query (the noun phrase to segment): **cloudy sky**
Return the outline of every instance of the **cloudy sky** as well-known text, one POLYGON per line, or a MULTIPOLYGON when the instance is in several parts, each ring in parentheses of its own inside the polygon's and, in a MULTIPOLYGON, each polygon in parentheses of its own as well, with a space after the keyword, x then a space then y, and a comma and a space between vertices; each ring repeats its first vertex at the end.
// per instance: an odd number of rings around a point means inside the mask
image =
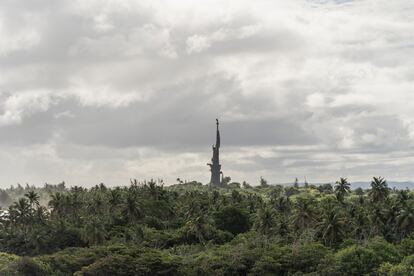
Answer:
POLYGON ((391 180, 414 180, 414 2, 410 0, 338 0, 204 1, 77 0, 1 0, 0 5, 0 188, 19 182, 39 185, 65 180, 68 184, 90 186, 102 182, 111 185, 126 185, 130 179, 162 178, 168 183, 174 183, 176 178, 208 182, 211 147, 215 138, 215 117, 221 119, 223 172, 236 181, 246 180, 255 185, 261 175, 273 183, 287 182, 306 176, 309 182, 333 181, 343 175, 354 181, 367 180, 374 175, 382 175, 391 180))

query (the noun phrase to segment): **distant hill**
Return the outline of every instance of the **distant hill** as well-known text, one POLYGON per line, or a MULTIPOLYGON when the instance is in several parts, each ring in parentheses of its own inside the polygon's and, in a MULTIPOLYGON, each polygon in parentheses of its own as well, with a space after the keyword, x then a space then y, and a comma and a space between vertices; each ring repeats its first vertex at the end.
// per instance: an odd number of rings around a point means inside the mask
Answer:
MULTIPOLYGON (((403 189, 414 189, 414 182, 408 181, 404 182, 392 181, 387 181, 389 187, 391 188, 395 188, 400 190, 403 189)), ((352 189, 360 188, 365 189, 371 189, 370 182, 352 182, 351 185, 352 189)))
MULTIPOLYGON (((414 189, 414 182, 408 181, 400 181, 402 182, 394 181, 387 181, 389 188, 395 188, 400 190, 403 189, 414 189)), ((360 188, 365 189, 370 189, 371 187, 370 182, 351 182, 351 188, 354 189, 360 188)), ((293 186, 293 183, 280 183, 278 184, 272 184, 272 185, 293 186)), ((314 183, 310 182, 309 184, 318 186, 324 184, 328 184, 326 183, 314 183)), ((299 186, 303 188, 304 184, 303 182, 299 183, 299 186)), ((334 183, 330 183, 330 184, 334 186, 334 183)))

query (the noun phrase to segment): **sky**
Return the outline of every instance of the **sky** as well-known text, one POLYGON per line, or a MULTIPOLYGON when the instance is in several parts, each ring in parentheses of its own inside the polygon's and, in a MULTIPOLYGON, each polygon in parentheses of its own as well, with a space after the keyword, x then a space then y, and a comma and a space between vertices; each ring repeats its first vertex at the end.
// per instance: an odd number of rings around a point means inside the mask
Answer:
POLYGON ((334 181, 343 176, 352 181, 368 180, 373 176, 383 176, 390 180, 414 180, 414 0, 262 0, 254 1, 234 0, 222 1, 164 0, 1 0, 0 8, 0 187, 7 187, 16 183, 36 185, 65 181, 69 185, 92 186, 102 182, 108 185, 129 185, 129 179, 162 179, 168 184, 175 184, 177 178, 208 183, 210 175, 208 164, 212 156, 211 146, 215 141, 215 117, 221 121, 221 160, 223 173, 234 181, 257 184, 261 175, 271 183, 293 182, 295 177, 312 183, 334 181))

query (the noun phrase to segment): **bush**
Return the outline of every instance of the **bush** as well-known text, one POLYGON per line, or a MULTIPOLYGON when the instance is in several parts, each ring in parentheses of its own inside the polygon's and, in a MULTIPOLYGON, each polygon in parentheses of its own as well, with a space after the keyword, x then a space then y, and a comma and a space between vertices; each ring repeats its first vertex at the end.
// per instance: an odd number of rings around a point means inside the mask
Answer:
POLYGON ((317 271, 318 266, 325 257, 330 251, 326 247, 319 243, 308 243, 303 245, 293 246, 286 246, 286 253, 282 254, 281 258, 281 262, 285 268, 286 271, 291 272, 299 272, 308 273, 317 271))
POLYGON ((4 270, 9 264, 18 260, 20 258, 16 255, 4 253, 0 253, 0 272, 3 268, 4 270))
POLYGON ((145 217, 144 222, 148 227, 153 228, 157 230, 161 230, 164 229, 164 225, 162 221, 156 217, 148 216, 149 217, 145 217))
POLYGON ((367 248, 372 250, 375 254, 378 261, 380 263, 388 262, 393 264, 397 263, 401 261, 401 257, 400 253, 397 249, 397 247, 381 238, 378 237, 373 239, 367 244, 367 248))
POLYGON ((343 249, 339 251, 335 254, 335 258, 338 262, 339 266, 339 270, 346 275, 353 275, 357 276, 372 273, 380 264, 379 258, 376 255, 374 251, 358 245, 355 245, 350 247, 343 249))
POLYGON ((4 269, 0 271, 1 275, 16 276, 42 276, 51 275, 51 272, 49 267, 44 264, 40 262, 37 262, 32 259, 28 257, 23 257, 11 263, 4 269))
POLYGON ((401 263, 396 265, 393 265, 387 262, 388 263, 383 263, 379 269, 378 268, 378 273, 379 275, 390 276, 397 276, 414 275, 414 255, 409 256, 405 257, 401 263))
POLYGON ((160 250, 139 247, 135 246, 116 245, 110 246, 99 246, 88 248, 69 248, 55 254, 37 258, 38 262, 42 262, 48 264, 53 275, 71 275, 75 273, 75 275, 143 275, 169 275, 176 272, 180 264, 180 258, 171 255, 160 250))
POLYGON ((167 275, 175 275, 179 266, 179 260, 159 251, 149 250, 135 257, 128 255, 119 255, 117 254, 108 256, 100 259, 87 267, 83 267, 81 271, 75 273, 74 276, 90 276, 113 275, 167 275))
POLYGON ((407 239, 403 239, 398 246, 401 255, 406 256, 414 254, 414 240, 405 238, 407 239))
POLYGON ((215 224, 218 229, 222 230, 227 231, 235 235, 246 232, 250 229, 250 225, 249 216, 244 211, 239 208, 235 206, 228 206, 215 213, 214 218, 215 224))

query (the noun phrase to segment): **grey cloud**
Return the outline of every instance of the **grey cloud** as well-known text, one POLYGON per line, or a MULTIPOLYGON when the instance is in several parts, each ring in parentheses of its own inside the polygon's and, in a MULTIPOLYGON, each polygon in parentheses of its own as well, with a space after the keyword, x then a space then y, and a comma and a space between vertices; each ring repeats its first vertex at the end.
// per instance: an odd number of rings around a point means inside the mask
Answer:
MULTIPOLYGON (((214 118, 228 110, 245 115, 257 113, 264 109, 273 108, 268 99, 252 96, 242 96, 235 80, 227 80, 215 75, 206 79, 198 80, 184 86, 180 86, 161 92, 146 102, 134 103, 122 108, 116 108, 84 106, 74 98, 70 99, 59 99, 47 111, 34 114, 27 118, 20 124, 4 127, 4 132, 0 139, 4 143, 18 143, 22 144, 43 143, 52 140, 56 134, 61 139, 69 143, 88 145, 99 145, 119 148, 140 146, 157 147, 174 150, 196 150, 209 145, 214 139, 214 118), (222 102, 216 98, 215 92, 219 89, 223 89, 222 102), (71 116, 57 116, 63 112, 70 112, 71 116)), ((230 145, 248 146, 259 145, 268 145, 309 144, 315 142, 314 138, 307 134, 300 122, 296 122, 291 118, 277 118, 248 120, 244 119, 232 119, 227 121, 223 117, 223 141, 230 145)))
POLYGON ((378 0, 373 8, 368 1, 301 1, 258 3, 231 1, 225 7, 218 1, 204 7, 200 4, 129 1, 55 1, 47 0, 17 1, 5 0, 0 5, 0 32, 4 38, 0 44, 0 163, 9 169, 0 181, 8 182, 17 181, 19 174, 27 181, 59 181, 64 177, 70 182, 95 183, 95 174, 104 182, 117 183, 130 177, 198 178, 208 181, 208 169, 204 165, 210 158, 211 145, 214 141, 214 120, 217 116, 222 121, 223 170, 238 179, 255 180, 260 175, 284 181, 300 174, 316 179, 331 179, 344 174, 360 178, 382 170, 397 178, 414 177, 409 171, 414 133, 411 63, 413 38, 407 34, 412 24, 412 6, 408 0, 401 0, 390 6, 386 0, 378 0))

